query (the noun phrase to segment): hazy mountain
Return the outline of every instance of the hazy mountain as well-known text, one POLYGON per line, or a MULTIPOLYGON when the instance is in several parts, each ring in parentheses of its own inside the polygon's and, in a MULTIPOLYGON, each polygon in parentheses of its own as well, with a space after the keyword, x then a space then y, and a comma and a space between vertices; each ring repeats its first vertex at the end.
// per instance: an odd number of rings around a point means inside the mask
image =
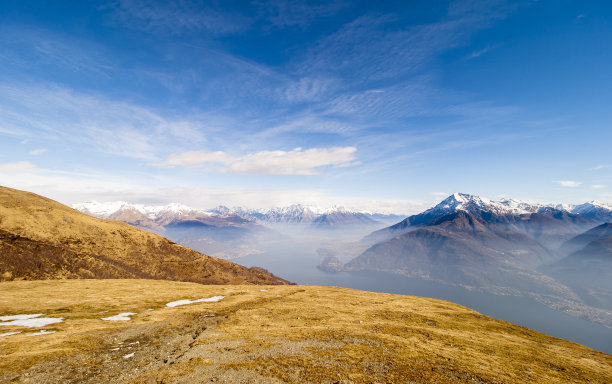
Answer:
POLYGON ((319 228, 333 228, 349 226, 359 226, 363 225, 368 226, 376 225, 380 222, 374 220, 362 213, 349 211, 342 209, 337 209, 337 210, 322 214, 316 217, 312 222, 313 225, 319 228))
MULTIPOLYGON (((497 293, 532 296, 545 304, 612 325, 611 313, 595 308, 593 300, 585 300, 586 295, 580 292, 579 283, 586 280, 596 264, 602 268, 601 276, 608 276, 605 262, 608 248, 605 240, 594 243, 564 262, 559 261, 566 255, 558 250, 561 244, 598 225, 597 221, 582 215, 569 212, 574 207, 565 207, 529 204, 511 200, 494 201, 466 194, 453 194, 434 207, 391 226, 375 232, 364 238, 362 244, 370 244, 370 248, 343 266, 346 271, 360 271, 375 270, 389 272, 497 293), (574 280, 570 278, 572 268, 577 268, 576 260, 581 260, 582 271, 574 280), (598 261, 594 261, 594 255, 599 255, 598 261)), ((594 233, 601 234, 607 233, 605 225, 582 236, 591 239, 594 233)), ((607 290, 603 288, 591 295, 603 303, 607 290)))
POLYGON ((355 211, 339 207, 323 208, 296 204, 285 207, 277 207, 269 209, 250 209, 243 207, 230 208, 223 206, 219 206, 208 212, 219 214, 234 214, 251 221, 263 224, 284 224, 307 225, 317 228, 336 228, 360 226, 370 226, 379 224, 378 219, 389 222, 402 216, 387 214, 355 211))
POLYGON ((238 215, 228 210, 220 213, 213 213, 196 210, 181 204, 172 204, 161 206, 137 204, 132 204, 125 202, 114 202, 108 203, 88 202, 73 205, 74 208, 97 217, 121 221, 165 236, 178 243, 202 252, 226 259, 230 259, 260 252, 258 245, 264 235, 268 237, 274 237, 274 233, 270 230, 238 215))
POLYGON ((493 291, 517 291, 517 287, 552 293, 558 288, 545 278, 534 271, 537 266, 557 260, 555 255, 531 237, 513 230, 502 224, 487 221, 471 213, 464 211, 456 211, 434 220, 419 228, 374 245, 362 254, 345 265, 345 270, 377 270, 398 273, 413 277, 427 278, 443 282, 471 287, 486 287, 493 291))
POLYGON ((612 310, 612 223, 607 223, 590 230, 576 237, 565 243, 562 249, 566 251, 576 250, 566 257, 550 265, 544 265, 539 269, 570 287, 589 305, 612 310))
POLYGON ((612 237, 612 223, 604 223, 581 234, 571 239, 566 242, 561 246, 560 251, 568 255, 574 252, 581 250, 591 242, 596 240, 603 239, 607 237, 612 237))
POLYGON ((98 219, 87 215, 46 198, 31 193, 0 187, 0 280, 28 279, 103 278, 143 278, 176 280, 215 284, 239 283, 282 284, 287 282, 259 268, 246 268, 233 263, 205 255, 179 245, 165 238, 121 222, 98 219))

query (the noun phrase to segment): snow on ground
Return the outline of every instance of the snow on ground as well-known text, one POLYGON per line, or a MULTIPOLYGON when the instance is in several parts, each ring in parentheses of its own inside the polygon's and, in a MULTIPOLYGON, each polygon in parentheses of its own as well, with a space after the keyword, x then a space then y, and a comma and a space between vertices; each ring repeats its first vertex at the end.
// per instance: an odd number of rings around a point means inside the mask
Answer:
POLYGON ((117 315, 109 317, 103 318, 102 319, 102 320, 109 321, 127 321, 131 320, 130 316, 135 315, 137 314, 135 313, 128 312, 126 313, 121 313, 117 315))
POLYGON ((0 334, 0 337, 4 337, 13 335, 21 333, 20 331, 18 332, 9 332, 0 334))
POLYGON ((168 307, 173 307, 190 304, 204 302, 217 302, 226 297, 224 296, 215 296, 208 298, 204 298, 196 300, 191 300, 187 299, 170 302, 165 305, 168 307))
POLYGON ((51 324, 62 322, 64 318, 58 318, 40 317, 44 314, 21 314, 23 315, 18 315, 0 316, 0 326, 13 326, 36 327, 42 327, 51 324))
POLYGON ((41 331, 34 333, 29 333, 25 335, 27 336, 34 336, 50 334, 55 333, 55 331, 51 331, 41 330, 41 331))
POLYGON ((135 353, 134 352, 123 356, 124 359, 127 359, 133 357, 135 353))
POLYGON ((269 290, 265 289, 260 289, 260 292, 266 292, 269 290))

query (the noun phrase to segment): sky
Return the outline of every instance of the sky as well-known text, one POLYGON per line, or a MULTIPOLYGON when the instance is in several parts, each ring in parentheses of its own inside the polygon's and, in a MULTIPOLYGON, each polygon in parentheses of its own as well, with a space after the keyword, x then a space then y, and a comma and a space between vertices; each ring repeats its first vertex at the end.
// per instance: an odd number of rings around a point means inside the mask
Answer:
POLYGON ((261 208, 299 203, 322 206, 336 205, 379 212, 416 213, 456 191, 495 199, 503 197, 546 203, 612 202, 612 2, 552 0, 528 1, 429 0, 371 1, 156 1, 135 0, 83 1, 4 0, 0 2, 0 185, 32 191, 68 204, 92 200, 158 204, 178 202, 202 209, 222 205, 261 208))

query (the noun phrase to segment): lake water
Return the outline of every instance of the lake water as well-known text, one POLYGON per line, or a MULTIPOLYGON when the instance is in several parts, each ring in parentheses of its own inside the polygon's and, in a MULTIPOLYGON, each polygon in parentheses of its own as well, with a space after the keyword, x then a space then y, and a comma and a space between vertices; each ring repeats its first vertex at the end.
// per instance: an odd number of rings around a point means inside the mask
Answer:
POLYGON ((247 267, 256 266, 265 268, 276 275, 296 283, 304 285, 335 286, 369 291, 429 297, 450 301, 473 309, 485 315, 511 322, 553 336, 576 342, 612 355, 612 329, 599 324, 554 310, 534 300, 524 297, 502 296, 479 292, 474 292, 461 288, 418 279, 380 272, 340 273, 327 273, 316 268, 323 258, 316 253, 316 247, 311 244, 299 244, 291 243, 271 245, 266 253, 232 260, 247 267))

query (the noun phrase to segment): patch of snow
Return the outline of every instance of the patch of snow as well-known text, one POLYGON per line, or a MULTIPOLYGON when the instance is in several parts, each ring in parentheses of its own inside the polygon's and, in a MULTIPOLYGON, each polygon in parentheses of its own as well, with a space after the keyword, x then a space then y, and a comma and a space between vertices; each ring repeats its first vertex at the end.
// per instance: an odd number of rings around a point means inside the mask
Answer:
POLYGON ((42 335, 51 334, 55 333, 55 331, 51 331, 41 330, 39 332, 26 334, 26 336, 35 336, 42 335))
POLYGON ((105 318, 102 318, 102 320, 109 321, 127 321, 131 320, 130 316, 135 315, 137 314, 135 313, 128 312, 126 313, 121 313, 117 315, 105 318))
POLYGON ((141 343, 138 341, 130 343, 127 345, 136 345, 141 343))
POLYGON ((0 317, 0 326, 13 326, 36 327, 42 327, 51 324, 62 322, 64 318, 56 318, 40 317, 44 314, 25 314, 21 315, 14 315, 4 316, 0 317))
POLYGON ((16 332, 9 332, 0 334, 0 337, 5 337, 21 333, 20 331, 16 332))
POLYGON ((269 290, 265 289, 260 289, 260 292, 266 292, 269 290))
POLYGON ((216 302, 221 300, 226 297, 224 296, 215 296, 208 298, 204 298, 196 300, 192 300, 186 299, 176 301, 167 303, 166 306, 169 307, 173 307, 190 304, 204 302, 216 302))
POLYGON ((121 348, 118 347, 109 349, 111 351, 116 351, 120 349, 121 348))
POLYGON ((38 317, 43 316, 43 314, 22 314, 20 315, 16 315, 0 316, 0 321, 4 321, 21 320, 25 320, 38 317))
POLYGON ((135 353, 134 352, 123 356, 124 359, 127 359, 133 357, 135 353))

